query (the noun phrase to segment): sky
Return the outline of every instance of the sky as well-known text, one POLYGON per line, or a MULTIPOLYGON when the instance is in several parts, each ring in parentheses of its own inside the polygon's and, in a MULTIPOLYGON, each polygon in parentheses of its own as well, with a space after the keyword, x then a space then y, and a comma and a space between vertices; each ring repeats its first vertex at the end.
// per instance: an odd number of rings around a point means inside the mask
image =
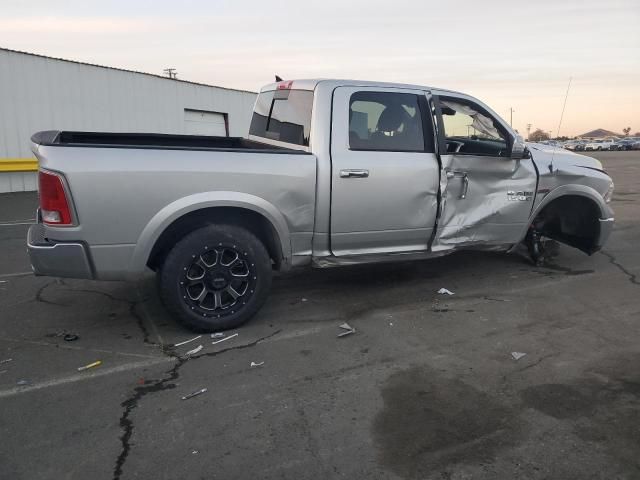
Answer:
POLYGON ((273 80, 275 73, 284 78, 344 78, 409 83, 463 91, 480 99, 508 121, 513 107, 513 126, 525 135, 527 124, 557 134, 568 82, 572 79, 560 134, 572 136, 600 127, 620 133, 626 126, 640 132, 640 0, 482 0, 330 0, 314 1, 254 0, 184 0, 180 2, 160 0, 92 0, 53 2, 49 0, 0 0, 0 47, 87 62, 160 74, 167 67, 176 68, 180 79, 255 91, 273 80))

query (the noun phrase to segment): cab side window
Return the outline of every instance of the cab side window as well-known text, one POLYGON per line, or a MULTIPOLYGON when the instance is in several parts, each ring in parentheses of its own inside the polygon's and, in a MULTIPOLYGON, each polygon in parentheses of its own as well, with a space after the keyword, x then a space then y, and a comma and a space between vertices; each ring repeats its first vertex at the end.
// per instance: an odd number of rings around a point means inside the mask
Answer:
POLYGON ((474 155, 501 156, 508 156, 508 144, 507 135, 498 122, 491 117, 478 106, 472 103, 452 98, 440 97, 439 101, 441 116, 444 132, 444 139, 447 153, 454 153, 474 155))
POLYGON ((426 102, 421 106, 422 101, 418 95, 404 93, 370 92, 355 92, 350 98, 349 109, 349 145, 351 150, 390 151, 403 152, 418 152, 433 151, 433 136, 431 123, 427 122, 429 134, 425 132, 422 112, 426 109, 426 102))

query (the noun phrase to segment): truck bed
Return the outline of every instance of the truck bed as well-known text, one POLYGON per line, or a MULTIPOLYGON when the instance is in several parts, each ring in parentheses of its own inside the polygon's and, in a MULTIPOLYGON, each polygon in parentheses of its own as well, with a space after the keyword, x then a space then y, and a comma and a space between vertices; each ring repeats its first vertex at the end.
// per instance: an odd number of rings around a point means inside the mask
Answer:
POLYGON ((32 136, 31 141, 36 144, 46 146, 84 147, 107 148, 191 150, 242 151, 249 151, 259 153, 307 153, 303 151, 270 145, 240 137, 203 136, 153 133, 118 133, 67 131, 52 131, 41 131, 32 136))

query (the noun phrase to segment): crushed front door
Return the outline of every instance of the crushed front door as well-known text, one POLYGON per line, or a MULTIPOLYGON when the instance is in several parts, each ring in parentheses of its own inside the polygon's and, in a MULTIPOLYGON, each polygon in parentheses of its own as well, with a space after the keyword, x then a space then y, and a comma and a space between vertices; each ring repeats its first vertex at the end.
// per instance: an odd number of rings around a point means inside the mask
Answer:
POLYGON ((508 134, 496 119, 483 107, 466 98, 442 97, 435 99, 442 167, 441 178, 441 210, 436 234, 431 251, 439 251, 457 247, 482 244, 503 246, 518 242, 531 214, 537 183, 537 172, 531 159, 514 160, 510 158, 508 134))

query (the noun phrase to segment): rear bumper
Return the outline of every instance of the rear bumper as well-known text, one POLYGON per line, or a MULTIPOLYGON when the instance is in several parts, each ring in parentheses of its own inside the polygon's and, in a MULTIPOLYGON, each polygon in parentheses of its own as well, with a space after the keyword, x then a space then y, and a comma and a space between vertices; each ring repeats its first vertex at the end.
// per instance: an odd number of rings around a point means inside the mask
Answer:
POLYGON ((55 242, 45 238, 43 224, 35 224, 30 227, 28 232, 27 247, 33 271, 37 275, 71 278, 90 279, 94 278, 89 255, 85 245, 78 242, 55 242))

